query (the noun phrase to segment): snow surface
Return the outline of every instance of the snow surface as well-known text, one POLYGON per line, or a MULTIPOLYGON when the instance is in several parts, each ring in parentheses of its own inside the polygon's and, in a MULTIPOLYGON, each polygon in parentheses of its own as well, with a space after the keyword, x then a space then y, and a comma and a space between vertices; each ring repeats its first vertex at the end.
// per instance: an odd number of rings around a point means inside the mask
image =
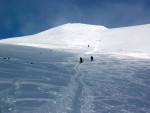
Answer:
POLYGON ((89 25, 83 24, 66 24, 34 35, 22 37, 0 40, 0 113, 150 113, 150 56, 150 46, 149 44, 150 40, 148 31, 150 30, 150 25, 145 25, 112 29, 108 29, 102 26, 89 25), (83 64, 79 64, 79 57, 82 56, 84 60, 83 64), (94 56, 94 61, 90 62, 90 55, 94 56), (91 45, 88 49, 87 45, 91 45))
POLYGON ((108 29, 102 26, 91 25, 81 24, 77 23, 79 24, 67 24, 60 26, 54 28, 37 34, 29 36, 13 38, 9 39, 5 39, 0 41, 2 43, 8 43, 20 45, 34 46, 38 47, 51 48, 56 48, 58 49, 65 48, 69 49, 69 47, 81 48, 86 46, 87 48, 87 45, 91 45, 91 47, 97 47, 98 42, 102 32, 106 29, 108 29))
POLYGON ((150 39, 150 33, 149 35, 150 28, 150 24, 136 26, 120 28, 109 29, 103 26, 91 25, 76 23, 72 24, 70 23, 68 24, 62 25, 40 33, 34 35, 22 37, 12 38, 8 39, 0 40, 0 43, 5 43, 21 45, 32 46, 43 48, 67 49, 80 49, 78 50, 85 49, 89 44, 92 52, 106 52, 110 53, 123 55, 135 57, 150 58, 150 43, 149 45, 150 39))
POLYGON ((91 54, 95 57, 93 62, 90 61, 90 54, 84 54, 84 63, 79 65, 79 54, 70 52, 52 50, 50 49, 43 49, 30 47, 0 44, 0 109, 0 113, 150 113, 150 60, 146 59, 141 59, 129 57, 125 57, 108 54, 91 54))
POLYGON ((109 29, 102 34, 100 47, 102 51, 107 52, 105 51, 112 53, 125 55, 137 57, 150 58, 150 32, 149 34, 150 28, 150 24, 146 24, 148 25, 143 25, 128 27, 121 28, 109 29))

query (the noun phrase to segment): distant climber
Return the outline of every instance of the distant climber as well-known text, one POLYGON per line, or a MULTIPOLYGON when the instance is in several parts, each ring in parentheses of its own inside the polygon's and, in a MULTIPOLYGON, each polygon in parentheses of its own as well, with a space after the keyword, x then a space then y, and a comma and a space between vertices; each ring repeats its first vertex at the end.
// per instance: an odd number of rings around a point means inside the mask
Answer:
POLYGON ((83 59, 84 58, 80 57, 80 63, 83 63, 83 59))
POLYGON ((94 56, 91 56, 91 60, 92 62, 94 58, 92 57, 94 56))
POLYGON ((89 44, 88 47, 89 49, 89 44))
POLYGON ((6 58, 5 56, 3 59, 7 59, 10 60, 10 57, 6 58))

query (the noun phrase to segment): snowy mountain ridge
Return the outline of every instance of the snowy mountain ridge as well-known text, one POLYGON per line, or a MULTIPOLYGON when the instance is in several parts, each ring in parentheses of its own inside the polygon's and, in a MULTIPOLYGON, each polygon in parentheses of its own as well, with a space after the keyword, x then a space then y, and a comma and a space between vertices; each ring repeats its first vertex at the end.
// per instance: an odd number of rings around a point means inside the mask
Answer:
POLYGON ((51 48, 65 48, 69 46, 73 46, 77 48, 80 46, 90 45, 95 47, 96 44, 95 44, 101 35, 102 32, 107 29, 108 28, 106 28, 102 26, 91 25, 81 24, 77 23, 79 24, 67 24, 56 27, 34 35, 22 37, 13 38, 1 40, 2 43, 8 43, 20 45, 34 46, 38 47, 51 48))
POLYGON ((0 43, 5 43, 21 45, 32 46, 43 48, 67 49, 87 49, 87 45, 90 45, 90 51, 105 52, 114 53, 133 56, 148 57, 149 57, 150 51, 150 43, 149 45, 150 39, 150 33, 149 35, 150 28, 150 24, 144 25, 133 26, 129 27, 117 28, 109 29, 103 26, 94 25, 90 25, 78 23, 74 23, 74 24, 69 23, 69 24, 62 25, 40 33, 33 35, 22 37, 12 38, 8 39, 0 40, 0 43))

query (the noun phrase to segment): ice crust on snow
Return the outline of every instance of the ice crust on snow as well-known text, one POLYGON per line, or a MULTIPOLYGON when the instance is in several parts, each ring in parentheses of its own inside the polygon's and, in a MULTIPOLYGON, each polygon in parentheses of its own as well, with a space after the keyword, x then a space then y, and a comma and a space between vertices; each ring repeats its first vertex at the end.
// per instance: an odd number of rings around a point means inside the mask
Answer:
POLYGON ((149 58, 150 50, 150 43, 149 45, 150 39, 150 33, 149 35, 150 28, 150 24, 145 25, 141 25, 129 27, 117 28, 109 29, 103 26, 94 25, 90 25, 77 23, 72 24, 71 23, 63 25, 62 25, 43 32, 33 35, 22 37, 13 38, 1 40, 0 43, 7 43, 21 45, 32 46, 44 48, 66 49, 71 49, 69 48, 78 49, 87 49, 87 45, 90 45, 91 51, 92 52, 106 52, 115 54, 131 56, 138 57, 149 58))

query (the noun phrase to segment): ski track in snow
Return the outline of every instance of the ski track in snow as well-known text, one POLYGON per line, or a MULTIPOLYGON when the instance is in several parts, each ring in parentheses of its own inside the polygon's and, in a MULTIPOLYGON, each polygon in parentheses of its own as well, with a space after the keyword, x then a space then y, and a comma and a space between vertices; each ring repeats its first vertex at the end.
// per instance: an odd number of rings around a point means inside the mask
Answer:
MULTIPOLYGON (((10 50, 6 48, 7 52, 1 50, 1 48, 7 47, 2 45, 0 49, 1 53, 0 60, 0 113, 150 113, 150 76, 150 61, 146 59, 135 59, 131 57, 127 57, 117 56, 109 54, 94 54, 94 60, 92 63, 90 60, 90 54, 84 54, 85 52, 81 55, 75 54, 71 54, 64 52, 61 53, 57 52, 49 52, 46 50, 40 49, 34 49, 30 50, 30 47, 25 49, 23 48, 19 50, 20 52, 23 49, 26 54, 26 56, 18 54, 17 50, 10 50), (80 56, 84 57, 84 63, 80 64, 78 62, 80 56), (10 60, 2 58, 13 55, 15 52, 16 56, 12 56, 10 60), (30 51, 34 51, 34 54, 30 55, 30 51), (39 54, 39 51, 42 51, 42 55, 39 54), (33 64, 30 64, 32 60, 33 64)), ((10 46, 16 48, 19 46, 10 46)))
POLYGON ((76 78, 75 78, 78 85, 77 90, 76 90, 73 102, 73 113, 86 113, 84 112, 88 113, 92 113, 92 99, 91 101, 92 97, 91 99, 92 96, 90 94, 90 90, 84 82, 83 80, 85 75, 84 74, 82 71, 81 66, 82 68, 82 64, 78 64, 78 66, 77 64, 75 68, 76 72, 76 78))
POLYGON ((76 86, 77 86, 73 99, 72 109, 72 113, 80 113, 81 101, 80 103, 81 94, 83 86, 81 85, 83 85, 79 80, 80 72, 78 68, 79 68, 79 64, 76 64, 75 69, 76 73, 74 77, 74 82, 76 82, 76 86))

